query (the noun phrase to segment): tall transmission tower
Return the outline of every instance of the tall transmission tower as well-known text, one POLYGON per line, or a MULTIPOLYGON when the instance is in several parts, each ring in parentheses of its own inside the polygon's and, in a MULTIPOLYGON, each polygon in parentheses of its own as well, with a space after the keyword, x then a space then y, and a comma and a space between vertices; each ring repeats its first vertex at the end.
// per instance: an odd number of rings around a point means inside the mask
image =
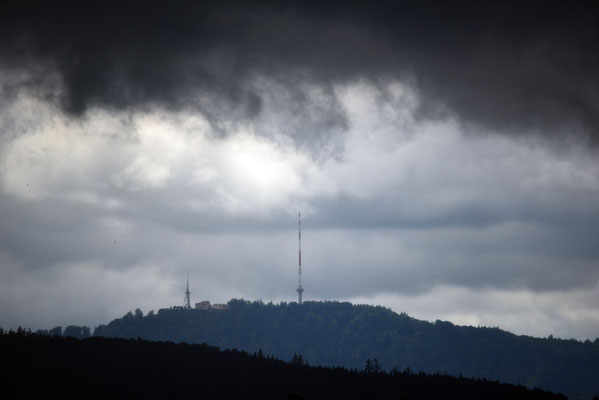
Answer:
POLYGON ((191 309, 190 295, 191 293, 189 289, 189 283, 188 272, 187 274, 187 282, 185 294, 184 303, 184 308, 189 309, 191 309))
POLYGON ((301 306, 302 302, 302 294, 304 290, 302 286, 301 271, 301 213, 298 213, 298 287, 296 290, 298 294, 298 302, 301 306))

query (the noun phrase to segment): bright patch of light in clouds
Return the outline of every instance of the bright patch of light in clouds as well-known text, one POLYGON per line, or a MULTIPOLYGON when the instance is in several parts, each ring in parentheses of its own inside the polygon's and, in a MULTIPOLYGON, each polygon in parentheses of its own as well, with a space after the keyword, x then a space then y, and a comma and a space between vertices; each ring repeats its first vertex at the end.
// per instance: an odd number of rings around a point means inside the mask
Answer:
POLYGON ((80 119, 67 117, 52 105, 22 94, 2 110, 0 165, 2 234, 0 285, 3 324, 40 328, 77 323, 96 325, 137 306, 145 311, 181 303, 185 272, 190 272, 194 300, 226 301, 231 297, 295 300, 297 235, 295 218, 299 210, 304 217, 305 299, 342 299, 379 304, 425 319, 448 319, 456 323, 497 326, 519 333, 584 338, 593 336, 599 324, 596 304, 599 261, 595 239, 599 212, 599 164, 592 153, 577 145, 558 151, 539 140, 478 132, 465 134, 456 117, 425 119, 418 117, 419 97, 412 88, 395 81, 374 85, 366 81, 338 84, 328 91, 315 85, 306 90, 307 102, 317 104, 299 116, 288 102, 293 94, 268 91, 278 84, 262 77, 253 83, 264 89, 263 109, 256 118, 225 121, 226 131, 219 130, 201 113, 150 108, 139 111, 108 111, 92 108, 80 119), (295 131, 314 128, 310 146, 295 131), (333 97, 339 106, 334 120, 325 106, 333 97))

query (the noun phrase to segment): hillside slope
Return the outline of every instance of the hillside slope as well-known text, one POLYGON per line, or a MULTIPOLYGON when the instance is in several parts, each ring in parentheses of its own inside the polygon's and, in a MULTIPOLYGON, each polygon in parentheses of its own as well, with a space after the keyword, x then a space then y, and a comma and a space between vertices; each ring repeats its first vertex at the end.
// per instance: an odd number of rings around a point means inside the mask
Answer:
POLYGON ((228 310, 200 310, 164 309, 155 314, 144 316, 138 312, 97 327, 94 334, 101 336, 195 343, 206 343, 223 348, 234 348, 254 352, 260 349, 266 354, 289 360, 295 352, 301 354, 313 365, 342 366, 362 369, 366 359, 377 359, 385 370, 409 368, 414 371, 437 372, 496 380, 564 393, 574 398, 581 397, 589 398, 599 394, 599 341, 582 343, 574 340, 542 339, 515 335, 496 328, 479 328, 455 326, 448 322, 429 323, 411 318, 405 314, 397 314, 385 308, 334 302, 306 302, 300 306, 296 303, 267 304, 231 299, 228 310))
POLYGON ((7 370, 3 374, 3 393, 10 393, 10 398, 106 398, 116 399, 184 398, 337 399, 450 399, 471 400, 478 399, 565 400, 564 396, 538 390, 532 391, 522 387, 485 381, 436 375, 401 373, 370 373, 306 366, 300 362, 290 363, 237 351, 220 351, 216 348, 207 346, 96 337, 82 340, 65 337, 9 334, 0 336, 0 352, 7 370))

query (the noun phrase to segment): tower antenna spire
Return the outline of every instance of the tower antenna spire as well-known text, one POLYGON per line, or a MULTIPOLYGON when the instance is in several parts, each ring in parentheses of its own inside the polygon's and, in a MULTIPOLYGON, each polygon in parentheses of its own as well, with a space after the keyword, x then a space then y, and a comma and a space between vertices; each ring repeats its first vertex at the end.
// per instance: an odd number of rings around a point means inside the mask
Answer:
POLYGON ((189 289, 189 282, 188 271, 187 273, 187 282, 185 294, 184 303, 184 308, 189 309, 191 308, 190 295, 191 293, 189 289))
POLYGON ((304 291, 302 284, 301 271, 302 273, 301 262, 301 213, 298 213, 298 287, 296 290, 298 294, 298 304, 302 305, 302 295, 304 291))

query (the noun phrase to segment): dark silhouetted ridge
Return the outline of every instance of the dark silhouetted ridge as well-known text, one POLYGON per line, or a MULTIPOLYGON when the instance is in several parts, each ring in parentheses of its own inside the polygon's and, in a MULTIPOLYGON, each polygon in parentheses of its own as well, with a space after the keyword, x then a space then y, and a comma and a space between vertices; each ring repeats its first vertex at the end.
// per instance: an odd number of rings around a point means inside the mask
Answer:
POLYGON ((11 398, 176 398, 210 398, 311 399, 375 399, 379 398, 408 399, 547 399, 564 400, 565 396, 508 384, 439 375, 415 374, 408 371, 387 373, 372 370, 352 371, 342 368, 309 367, 296 355, 291 363, 264 356, 262 352, 251 354, 234 350, 221 351, 217 348, 202 344, 195 345, 145 341, 140 339, 117 339, 97 337, 83 339, 22 333, 0 334, 0 350, 3 356, 3 365, 9 369, 3 374, 4 392, 12 393, 11 398))
POLYGON ((261 350, 281 359, 290 360, 294 353, 302 354, 312 365, 341 366, 348 368, 363 368, 366 359, 377 359, 384 370, 409 368, 428 373, 440 372, 455 376, 482 378, 564 393, 569 396, 590 398, 599 394, 599 340, 583 342, 549 338, 543 339, 517 335, 495 328, 481 328, 458 326, 442 321, 431 323, 414 319, 403 313, 398 314, 386 308, 337 302, 305 302, 300 306, 296 303, 268 304, 231 299, 228 310, 199 310, 165 309, 143 316, 140 310, 96 328, 94 334, 107 337, 142 338, 150 340, 195 343, 206 343, 223 348, 234 348, 251 352, 261 350))

